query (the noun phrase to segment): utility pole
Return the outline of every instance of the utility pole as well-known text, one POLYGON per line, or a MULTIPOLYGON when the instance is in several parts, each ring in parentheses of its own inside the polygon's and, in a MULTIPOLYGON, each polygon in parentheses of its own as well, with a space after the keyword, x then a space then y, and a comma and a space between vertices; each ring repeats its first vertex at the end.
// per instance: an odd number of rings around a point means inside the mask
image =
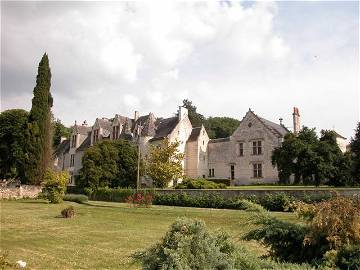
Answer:
POLYGON ((141 155, 140 148, 140 136, 142 128, 142 127, 140 124, 138 127, 137 141, 138 145, 138 156, 137 173, 137 182, 136 189, 138 193, 139 190, 141 185, 140 182, 140 159, 141 155))

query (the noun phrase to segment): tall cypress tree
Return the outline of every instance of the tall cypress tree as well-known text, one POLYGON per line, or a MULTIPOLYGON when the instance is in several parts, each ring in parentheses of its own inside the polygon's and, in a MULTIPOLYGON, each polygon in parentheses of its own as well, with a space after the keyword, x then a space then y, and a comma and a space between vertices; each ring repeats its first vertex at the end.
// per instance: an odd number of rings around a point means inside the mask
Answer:
POLYGON ((357 127, 355 131, 355 135, 354 138, 351 139, 351 143, 350 144, 353 161, 352 175, 353 175, 354 180, 358 185, 360 182, 360 122, 358 122, 357 127))
POLYGON ((39 64, 36 85, 33 92, 34 96, 32 100, 32 107, 29 116, 27 132, 27 136, 28 142, 26 179, 27 183, 38 184, 42 182, 45 170, 51 165, 51 145, 52 141, 51 120, 51 108, 53 104, 53 100, 50 92, 51 80, 51 71, 50 71, 48 55, 45 52, 39 64))

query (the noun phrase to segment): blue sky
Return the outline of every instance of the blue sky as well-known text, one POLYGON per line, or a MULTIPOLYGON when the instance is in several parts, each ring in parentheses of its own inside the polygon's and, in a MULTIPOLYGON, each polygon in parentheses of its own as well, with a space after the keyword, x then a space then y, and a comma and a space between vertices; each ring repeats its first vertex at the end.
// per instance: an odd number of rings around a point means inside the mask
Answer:
POLYGON ((241 120, 250 106, 258 115, 276 122, 282 116, 286 125, 291 126, 292 106, 299 107, 303 125, 325 129, 334 128, 349 139, 359 118, 359 3, 355 1, 257 2, 233 2, 229 5, 212 2, 173 2, 169 1, 133 2, 23 2, 1 2, 2 21, 1 26, 1 109, 18 108, 30 109, 37 65, 44 51, 48 51, 53 75, 52 90, 55 100, 53 111, 55 115, 69 125, 76 121, 81 122, 86 119, 90 123, 94 122, 96 117, 112 117, 115 113, 132 116, 134 110, 139 110, 143 115, 153 111, 157 116, 171 116, 184 98, 192 99, 200 112, 208 116, 230 116, 241 120))

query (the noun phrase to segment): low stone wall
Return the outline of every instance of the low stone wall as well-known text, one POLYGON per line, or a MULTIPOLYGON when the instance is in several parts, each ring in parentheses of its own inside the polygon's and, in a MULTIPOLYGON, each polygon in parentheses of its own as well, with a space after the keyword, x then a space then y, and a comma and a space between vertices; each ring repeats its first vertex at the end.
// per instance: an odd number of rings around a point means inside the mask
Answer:
POLYGON ((19 187, 6 187, 0 186, 0 199, 12 199, 31 198, 36 198, 41 191, 42 191, 42 187, 41 186, 27 185, 22 185, 19 187))
POLYGON ((360 196, 360 189, 352 188, 348 188, 344 189, 274 189, 260 190, 256 189, 252 190, 248 189, 247 190, 235 189, 198 189, 186 189, 188 190, 180 189, 156 190, 157 193, 162 194, 186 193, 190 196, 200 196, 204 194, 214 194, 222 196, 226 198, 242 197, 253 196, 251 195, 260 196, 265 196, 266 194, 283 193, 293 196, 299 199, 303 198, 305 196, 324 196, 334 194, 339 194, 340 196, 351 197, 356 196, 360 196))

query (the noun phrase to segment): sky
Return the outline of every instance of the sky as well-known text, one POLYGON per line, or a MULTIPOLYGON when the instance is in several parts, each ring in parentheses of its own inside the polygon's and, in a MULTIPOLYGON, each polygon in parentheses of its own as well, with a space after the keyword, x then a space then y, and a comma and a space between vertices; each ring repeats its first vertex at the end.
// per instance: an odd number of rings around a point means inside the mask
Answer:
POLYGON ((132 117, 136 109, 143 115, 152 112, 159 117, 172 117, 185 98, 192 101, 200 113, 206 116, 228 116, 241 120, 250 107, 259 116, 275 122, 282 117, 285 125, 292 128, 292 109, 295 105, 300 111, 302 125, 324 129, 334 129, 349 140, 359 120, 359 3, 355 1, 307 1, 255 2, 219 1, 204 2, 156 0, 152 1, 118 2, 111 1, 103 2, 68 1, 60 2, 1 2, 1 111, 13 108, 30 109, 38 64, 44 52, 48 52, 52 74, 53 114, 67 125, 86 120, 92 125, 97 117, 113 117, 116 113, 132 117))

